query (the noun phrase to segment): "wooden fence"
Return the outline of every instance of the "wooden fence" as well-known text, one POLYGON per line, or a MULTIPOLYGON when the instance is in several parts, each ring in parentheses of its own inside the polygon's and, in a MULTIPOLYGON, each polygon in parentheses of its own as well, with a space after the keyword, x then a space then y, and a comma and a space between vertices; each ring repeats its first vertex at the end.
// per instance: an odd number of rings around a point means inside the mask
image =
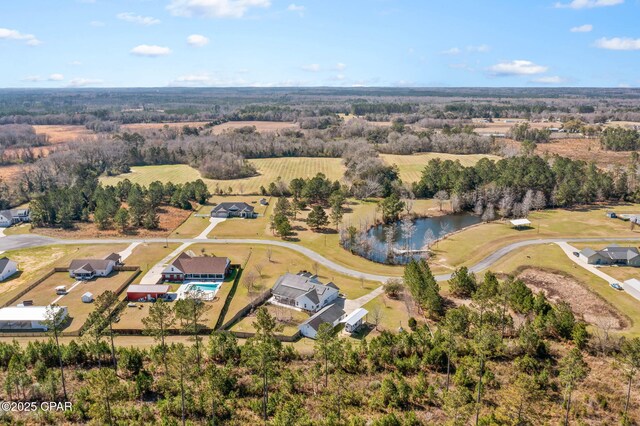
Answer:
POLYGON ((270 298, 271 294, 271 289, 268 289, 259 295, 255 298, 247 305, 236 313, 232 318, 223 324, 220 328, 222 330, 227 330, 232 327, 235 323, 259 306, 263 304, 270 298))

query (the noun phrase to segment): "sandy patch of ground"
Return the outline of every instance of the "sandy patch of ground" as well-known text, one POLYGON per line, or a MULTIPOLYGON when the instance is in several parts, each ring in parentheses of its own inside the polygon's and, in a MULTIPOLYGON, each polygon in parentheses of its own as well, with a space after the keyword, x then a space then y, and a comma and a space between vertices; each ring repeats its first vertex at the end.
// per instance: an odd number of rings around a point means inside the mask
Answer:
POLYGON ((153 230, 147 230, 143 228, 132 230, 124 234, 115 229, 99 230, 94 223, 76 223, 76 228, 73 230, 67 230, 55 228, 36 228, 31 232, 56 238, 69 239, 112 238, 116 238, 120 237, 124 238, 133 236, 143 238, 159 238, 168 237, 170 233, 179 226, 191 215, 192 211, 184 210, 169 206, 162 206, 158 211, 160 222, 159 229, 153 230))
POLYGON ((605 323, 611 325, 613 330, 621 330, 628 327, 628 321, 622 314, 590 291, 574 279, 555 273, 533 268, 526 268, 517 276, 530 288, 535 292, 543 291, 549 300, 555 303, 566 301, 576 316, 581 317, 587 322, 594 325, 605 323))
POLYGON ((220 134, 227 130, 250 126, 255 126, 258 132, 274 132, 285 129, 297 129, 298 127, 297 123, 283 122, 257 121, 234 121, 230 122, 227 122, 213 127, 213 134, 220 134))

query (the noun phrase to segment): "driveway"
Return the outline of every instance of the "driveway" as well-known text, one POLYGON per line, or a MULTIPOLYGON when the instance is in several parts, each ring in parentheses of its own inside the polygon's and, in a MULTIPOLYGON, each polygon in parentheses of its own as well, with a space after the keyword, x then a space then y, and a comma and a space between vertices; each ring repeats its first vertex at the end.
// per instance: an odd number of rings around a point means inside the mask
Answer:
POLYGON ((185 242, 155 265, 145 274, 141 280, 140 284, 147 285, 151 285, 159 283, 162 277, 162 272, 166 267, 169 261, 175 257, 187 248, 191 243, 185 242))
POLYGON ((210 218, 210 223, 205 230, 203 230, 201 234, 194 238, 199 240, 206 239, 207 239, 208 234, 220 223, 226 220, 226 218, 210 218))

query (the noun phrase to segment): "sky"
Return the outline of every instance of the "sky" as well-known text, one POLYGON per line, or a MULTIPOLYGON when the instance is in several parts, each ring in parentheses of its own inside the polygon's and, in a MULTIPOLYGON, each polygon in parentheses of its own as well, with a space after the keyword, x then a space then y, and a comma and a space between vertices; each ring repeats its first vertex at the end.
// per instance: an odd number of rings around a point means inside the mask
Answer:
POLYGON ((579 87, 640 87, 640 0, 294 0, 100 0, 2 0, 0 10, 0 88, 69 87, 283 87, 287 86, 498 87, 574 86, 579 87))

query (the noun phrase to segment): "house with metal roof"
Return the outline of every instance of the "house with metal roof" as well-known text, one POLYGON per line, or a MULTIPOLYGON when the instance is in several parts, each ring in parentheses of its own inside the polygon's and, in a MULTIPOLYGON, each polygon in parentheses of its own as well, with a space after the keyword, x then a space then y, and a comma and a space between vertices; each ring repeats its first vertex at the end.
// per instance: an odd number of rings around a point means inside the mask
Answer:
POLYGON ((17 263, 13 261, 6 257, 2 257, 0 260, 0 282, 5 280, 17 272, 18 268, 17 267, 17 263))
POLYGON ((174 282, 191 281, 224 280, 230 269, 230 259, 225 257, 205 256, 199 257, 184 251, 169 265, 162 271, 162 277, 164 281, 174 282))
POLYGON ((623 247, 615 245, 611 245, 601 250, 595 250, 590 248, 586 248, 579 252, 579 259, 589 264, 600 265, 612 265, 635 266, 640 266, 640 251, 635 247, 623 247))
POLYGON ((217 205, 212 209, 211 213, 211 217, 218 218, 228 218, 232 217, 243 218, 255 218, 256 216, 254 211, 254 207, 244 202, 224 202, 217 205))
POLYGON ((271 292, 276 302, 296 308, 311 312, 316 312, 334 302, 339 297, 339 290, 337 286, 331 282, 324 284, 318 279, 318 277, 307 272, 303 272, 296 274, 288 273, 279 277, 272 289, 271 292))

